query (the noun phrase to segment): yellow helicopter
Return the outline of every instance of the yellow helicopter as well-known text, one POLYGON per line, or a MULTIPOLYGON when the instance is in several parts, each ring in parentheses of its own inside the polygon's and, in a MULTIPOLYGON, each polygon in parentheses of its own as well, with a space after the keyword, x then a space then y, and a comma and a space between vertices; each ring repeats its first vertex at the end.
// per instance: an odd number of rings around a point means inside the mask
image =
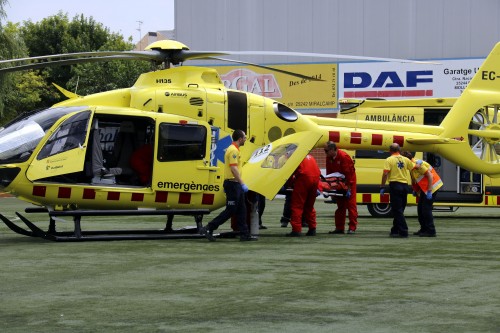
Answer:
MULTIPOLYGON (((142 59, 164 64, 164 69, 142 74, 133 87, 83 96, 58 88, 68 99, 45 110, 19 117, 0 130, 0 189, 39 207, 25 210, 29 212, 47 211, 50 219, 48 230, 44 231, 21 214, 16 213, 29 229, 21 228, 0 213, 0 218, 15 232, 25 235, 61 241, 183 237, 196 234, 202 224, 202 216, 225 205, 223 189, 223 152, 231 142, 230 135, 236 129, 244 129, 249 140, 241 150, 244 163, 242 175, 245 182, 251 190, 272 199, 309 151, 331 140, 346 149, 385 150, 395 141, 407 150, 434 152, 470 171, 500 178, 500 127, 498 123, 498 106, 500 102, 500 75, 495 74, 500 62, 500 42, 493 50, 440 126, 379 123, 303 115, 272 99, 250 93, 225 88, 215 69, 177 65, 189 59, 215 58, 228 52, 192 52, 182 43, 170 40, 152 43, 145 51, 113 52, 89 52, 0 61, 1 64, 28 62, 23 65, 1 68, 0 73, 85 62, 119 59, 142 59), (120 229, 110 234, 97 231, 82 231, 80 217, 94 215, 165 215, 169 217, 165 230, 132 232, 120 229), (173 215, 193 215, 197 224, 194 230, 172 230, 173 215), (55 220, 65 216, 73 216, 74 232, 60 232, 56 231, 55 220), (483 141, 481 152, 472 148, 468 138, 471 134, 483 141), (288 159, 278 165, 268 163, 269 159, 279 160, 286 152, 288 159), (484 121, 480 126, 471 127, 479 113, 484 121)), ((285 72, 311 80, 315 79, 297 73, 285 72)))

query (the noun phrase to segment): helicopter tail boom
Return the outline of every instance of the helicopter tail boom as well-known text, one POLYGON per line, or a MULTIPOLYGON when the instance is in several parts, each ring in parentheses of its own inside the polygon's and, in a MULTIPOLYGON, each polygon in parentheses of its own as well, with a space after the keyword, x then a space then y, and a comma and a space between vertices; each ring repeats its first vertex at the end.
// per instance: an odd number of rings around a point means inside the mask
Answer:
POLYGON ((500 42, 493 49, 462 94, 456 101, 445 118, 439 126, 393 123, 332 118, 309 117, 327 133, 317 145, 319 148, 327 139, 335 142, 345 149, 374 149, 387 150, 388 146, 393 142, 399 143, 402 148, 406 150, 422 151, 435 153, 471 172, 484 174, 493 177, 500 177, 500 126, 499 121, 500 95, 500 42))
POLYGON ((476 73, 462 94, 457 100, 441 124, 443 131, 440 138, 452 138, 461 143, 460 148, 454 145, 443 145, 439 150, 446 153, 448 159, 471 171, 486 174, 493 177, 500 177, 500 127, 499 123, 500 91, 500 74, 497 70, 500 66, 500 43, 497 43, 476 73))

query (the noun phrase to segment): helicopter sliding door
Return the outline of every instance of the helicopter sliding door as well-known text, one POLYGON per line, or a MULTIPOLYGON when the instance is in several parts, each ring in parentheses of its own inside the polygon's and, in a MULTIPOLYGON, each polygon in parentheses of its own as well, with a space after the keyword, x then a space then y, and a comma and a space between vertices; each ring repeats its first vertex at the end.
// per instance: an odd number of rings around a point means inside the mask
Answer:
POLYGON ((66 174, 70 174, 83 171, 86 153, 86 144, 88 128, 90 121, 91 111, 84 111, 72 115, 61 123, 54 132, 44 144, 27 170, 27 178, 32 181, 66 174))
POLYGON ((152 183, 153 189, 160 191, 179 192, 188 192, 192 193, 199 192, 206 190, 209 178, 210 167, 209 163, 210 157, 210 131, 208 127, 198 124, 160 122, 157 125, 158 141, 157 154, 157 160, 155 163, 155 170, 152 183))

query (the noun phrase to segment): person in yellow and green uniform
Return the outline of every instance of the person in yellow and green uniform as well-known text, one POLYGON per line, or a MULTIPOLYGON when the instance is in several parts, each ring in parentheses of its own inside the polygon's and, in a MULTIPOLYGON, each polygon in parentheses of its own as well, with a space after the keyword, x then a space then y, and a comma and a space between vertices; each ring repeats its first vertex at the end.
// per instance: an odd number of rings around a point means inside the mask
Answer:
POLYGON ((385 190, 385 185, 387 180, 389 181, 390 197, 390 203, 394 216, 393 221, 393 225, 390 232, 390 237, 399 238, 408 238, 408 228, 404 214, 407 203, 407 196, 409 189, 408 183, 409 173, 413 168, 413 163, 407 158, 400 154, 401 150, 399 144, 393 142, 389 149, 391 156, 385 160, 380 189, 380 194, 384 196, 385 190))
POLYGON ((227 221, 231 216, 236 215, 237 223, 240 234, 240 241, 254 241, 258 239, 250 235, 246 219, 246 215, 245 193, 248 192, 248 187, 243 181, 241 177, 241 169, 242 165, 240 157, 240 147, 243 146, 247 138, 245 132, 238 129, 232 133, 232 144, 227 148, 224 159, 225 163, 225 178, 223 186, 226 196, 226 208, 217 216, 204 227, 200 228, 200 233, 206 237, 210 241, 215 241, 216 239, 212 232, 227 221))

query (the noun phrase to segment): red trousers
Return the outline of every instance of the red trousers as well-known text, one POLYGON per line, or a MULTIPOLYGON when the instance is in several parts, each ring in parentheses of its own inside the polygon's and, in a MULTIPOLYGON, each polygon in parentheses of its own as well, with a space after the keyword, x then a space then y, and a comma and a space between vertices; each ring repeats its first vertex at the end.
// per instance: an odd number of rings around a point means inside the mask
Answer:
POLYGON ((338 207, 335 213, 335 230, 345 230, 346 215, 347 210, 348 211, 349 221, 349 230, 355 231, 357 227, 358 222, 357 221, 358 216, 356 200, 356 184, 353 184, 351 190, 351 195, 349 199, 343 197, 336 199, 338 207))
POLYGON ((291 224, 293 232, 301 232, 302 228, 302 221, 303 217, 308 224, 309 229, 316 229, 316 213, 314 206, 317 194, 319 178, 302 175, 296 178, 294 184, 291 201, 291 224))

